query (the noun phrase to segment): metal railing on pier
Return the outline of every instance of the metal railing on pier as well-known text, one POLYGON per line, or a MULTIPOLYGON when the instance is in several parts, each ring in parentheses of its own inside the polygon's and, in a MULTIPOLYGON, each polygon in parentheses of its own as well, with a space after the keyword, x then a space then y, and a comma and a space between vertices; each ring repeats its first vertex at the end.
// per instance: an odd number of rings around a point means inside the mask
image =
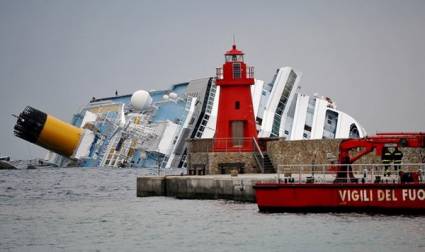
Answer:
POLYGON ((264 152, 266 149, 266 145, 267 141, 274 141, 278 138, 266 138, 262 139, 248 138, 211 138, 209 139, 195 139, 191 141, 191 147, 190 152, 194 153, 199 152, 239 152, 254 151, 254 152, 260 150, 264 152))
POLYGON ((218 152, 244 152, 252 150, 253 143, 253 139, 251 138, 238 138, 234 137, 236 138, 216 138, 212 139, 212 150, 218 152))
POLYGON ((254 158, 255 158, 258 165, 262 173, 264 173, 264 155, 262 150, 259 145, 257 140, 255 139, 257 138, 253 138, 252 141, 253 141, 254 149, 254 158))
POLYGON ((147 175, 156 176, 175 176, 186 175, 187 173, 187 169, 185 168, 161 168, 151 167, 153 168, 148 168, 148 170, 147 175))

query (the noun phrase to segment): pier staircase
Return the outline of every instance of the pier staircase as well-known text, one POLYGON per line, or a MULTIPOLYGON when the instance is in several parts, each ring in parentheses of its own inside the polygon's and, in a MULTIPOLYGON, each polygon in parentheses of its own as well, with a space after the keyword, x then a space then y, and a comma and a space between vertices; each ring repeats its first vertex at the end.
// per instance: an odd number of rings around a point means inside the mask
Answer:
POLYGON ((269 156, 267 152, 263 151, 258 144, 258 143, 254 137, 253 142, 254 148, 254 152, 253 154, 257 164, 260 169, 262 173, 276 173, 276 170, 271 161, 269 156))
POLYGON ((267 153, 263 153, 264 159, 263 166, 263 170, 262 168, 263 173, 276 173, 276 171, 267 153))

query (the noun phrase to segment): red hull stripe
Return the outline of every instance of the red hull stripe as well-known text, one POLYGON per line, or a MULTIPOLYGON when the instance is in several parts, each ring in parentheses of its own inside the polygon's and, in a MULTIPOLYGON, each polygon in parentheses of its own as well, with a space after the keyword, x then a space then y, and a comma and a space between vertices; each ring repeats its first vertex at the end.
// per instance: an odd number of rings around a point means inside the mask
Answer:
POLYGON ((425 215, 424 209, 417 209, 395 208, 389 208, 367 207, 369 208, 361 207, 302 207, 259 207, 259 211, 267 213, 280 213, 284 212, 293 213, 351 213, 349 212, 372 214, 399 215, 425 215))
POLYGON ((425 214, 425 184, 418 183, 404 184, 289 184, 269 183, 267 184, 258 184, 254 186, 256 193, 256 199, 260 210, 265 211, 314 212, 327 212, 331 211, 344 212, 352 211, 361 212, 392 212, 425 214))

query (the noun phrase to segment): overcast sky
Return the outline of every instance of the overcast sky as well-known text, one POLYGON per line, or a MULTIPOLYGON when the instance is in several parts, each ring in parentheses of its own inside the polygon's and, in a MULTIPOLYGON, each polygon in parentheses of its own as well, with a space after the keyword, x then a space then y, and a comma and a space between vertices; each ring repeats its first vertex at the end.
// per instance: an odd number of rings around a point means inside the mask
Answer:
POLYGON ((44 150, 13 136, 13 127, 16 121, 10 114, 20 112, 29 105, 67 121, 93 97, 112 96, 116 89, 122 94, 128 94, 140 89, 164 89, 172 84, 214 75, 216 67, 223 63, 223 53, 231 47, 232 34, 236 34, 237 45, 246 53, 246 61, 256 69, 256 78, 270 83, 276 68, 290 65, 303 74, 300 84, 303 92, 310 95, 316 93, 334 98, 339 109, 351 115, 363 125, 370 135, 378 131, 425 131, 425 1, 365 1, 361 0, 353 1, 174 1, 58 1, 0 0, 0 154, 20 158, 44 157, 44 150))

